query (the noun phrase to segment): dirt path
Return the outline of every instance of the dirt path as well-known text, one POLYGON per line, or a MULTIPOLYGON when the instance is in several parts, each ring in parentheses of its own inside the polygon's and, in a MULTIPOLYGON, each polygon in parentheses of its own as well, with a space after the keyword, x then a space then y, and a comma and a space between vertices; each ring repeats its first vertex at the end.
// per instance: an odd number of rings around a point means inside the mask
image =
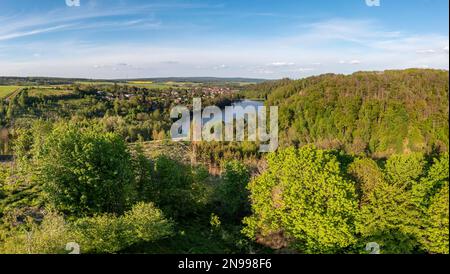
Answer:
POLYGON ((17 95, 21 92, 23 88, 19 88, 17 89, 4 98, 6 100, 10 100, 8 99, 12 98, 17 95))

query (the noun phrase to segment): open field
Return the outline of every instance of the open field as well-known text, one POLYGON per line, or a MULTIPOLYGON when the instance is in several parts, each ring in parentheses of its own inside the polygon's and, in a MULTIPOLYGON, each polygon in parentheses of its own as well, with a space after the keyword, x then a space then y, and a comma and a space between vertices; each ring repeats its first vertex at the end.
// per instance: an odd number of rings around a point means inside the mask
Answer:
POLYGON ((18 86, 0 86, 0 99, 6 98, 7 97, 12 94, 12 93, 22 87, 18 86))
MULTIPOLYGON (((74 84, 85 85, 101 85, 110 86, 116 84, 119 86, 132 86, 142 88, 163 90, 172 89, 186 89, 212 85, 208 82, 203 82, 175 81, 170 80, 168 81, 137 81, 125 81, 121 82, 97 81, 91 80, 93 81, 78 81, 74 84)), ((256 83, 257 82, 253 82, 235 81, 237 82, 223 80, 223 82, 214 82, 214 86, 229 86, 227 85, 241 86, 241 87, 256 83)))
POLYGON ((73 93, 73 91, 68 89, 57 89, 49 87, 40 87, 38 88, 33 88, 29 89, 29 95, 30 97, 49 96, 60 96, 69 95, 73 93))
POLYGON ((152 84, 155 82, 151 81, 131 81, 127 83, 131 84, 152 84))
POLYGON ((122 85, 125 83, 110 82, 104 81, 77 81, 73 83, 76 83, 74 84, 85 85, 114 85, 116 83, 122 85))
POLYGON ((189 83, 167 82, 162 83, 154 82, 146 82, 148 83, 140 82, 141 83, 135 82, 130 82, 126 85, 150 89, 157 89, 161 90, 172 89, 177 89, 188 88, 192 87, 199 86, 199 84, 189 83))
POLYGON ((155 141, 143 142, 130 144, 133 147, 140 146, 145 155, 153 159, 159 157, 157 156, 165 155, 172 159, 179 161, 186 164, 190 164, 191 162, 192 152, 190 147, 187 143, 181 142, 173 142, 169 140, 157 140, 155 141))
POLYGON ((158 89, 162 90, 169 89, 174 89, 184 87, 180 85, 182 84, 186 84, 181 82, 179 86, 178 84, 170 83, 160 83, 148 81, 140 81, 120 82, 111 82, 97 81, 99 82, 93 81, 79 81, 81 82, 76 82, 76 84, 83 85, 98 85, 111 86, 115 84, 119 86, 132 86, 141 88, 154 89, 158 89))

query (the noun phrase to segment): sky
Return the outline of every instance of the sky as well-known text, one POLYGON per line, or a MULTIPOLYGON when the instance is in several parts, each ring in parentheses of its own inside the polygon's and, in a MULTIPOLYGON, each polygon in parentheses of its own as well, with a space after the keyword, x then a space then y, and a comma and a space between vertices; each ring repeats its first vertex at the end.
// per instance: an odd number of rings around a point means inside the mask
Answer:
POLYGON ((379 6, 367 4, 376 0, 163 0, 156 1, 150 0, 0 0, 0 76, 45 76, 107 79, 210 76, 215 77, 243 77, 273 79, 288 77, 295 79, 326 73, 339 73, 348 74, 357 71, 414 68, 449 69, 449 0, 379 0, 379 6))

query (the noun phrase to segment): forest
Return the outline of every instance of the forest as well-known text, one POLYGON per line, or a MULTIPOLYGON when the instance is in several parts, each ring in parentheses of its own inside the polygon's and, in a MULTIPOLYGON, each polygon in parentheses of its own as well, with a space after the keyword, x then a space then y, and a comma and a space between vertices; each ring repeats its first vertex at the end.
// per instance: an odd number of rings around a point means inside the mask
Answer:
POLYGON ((367 254, 366 244, 376 242, 384 254, 449 254, 449 129, 448 70, 410 69, 383 72, 359 72, 349 75, 328 74, 296 80, 287 79, 268 81, 237 79, 169 80, 101 81, 77 79, 1 79, 5 90, 0 99, 0 253, 42 254, 67 253, 66 244, 73 242, 79 244, 81 253, 218 254, 367 254), (258 144, 249 142, 171 142, 170 137, 170 108, 178 104, 189 104, 193 97, 199 97, 208 105, 224 106, 243 98, 263 100, 267 106, 279 106, 280 148, 274 153, 258 153, 258 144))

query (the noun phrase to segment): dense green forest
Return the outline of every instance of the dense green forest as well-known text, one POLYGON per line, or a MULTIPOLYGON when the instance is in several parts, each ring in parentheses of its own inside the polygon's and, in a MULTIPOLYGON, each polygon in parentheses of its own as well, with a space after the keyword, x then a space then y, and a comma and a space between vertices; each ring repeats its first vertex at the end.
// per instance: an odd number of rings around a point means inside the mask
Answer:
POLYGON ((449 253, 449 200, 448 71, 414 69, 401 71, 363 72, 347 75, 325 75, 298 80, 285 79, 249 85, 229 82, 152 84, 89 82, 59 79, 57 84, 40 78, 46 84, 7 82, 22 87, 0 100, 0 253, 66 253, 66 243, 77 242, 83 253, 366 253, 365 246, 370 242, 379 243, 382 253, 449 253), (223 106, 243 97, 264 99, 268 106, 279 106, 280 148, 275 153, 261 154, 256 143, 174 143, 169 140, 170 108, 177 104, 191 104, 193 97, 201 97, 205 103, 223 106))
POLYGON ((281 138, 285 146, 313 143, 322 148, 340 149, 352 154, 366 154, 379 159, 397 153, 443 151, 448 151, 449 139, 448 115, 449 111, 448 96, 449 76, 447 71, 410 69, 402 71, 362 72, 349 75, 325 75, 294 81, 288 79, 256 85, 244 93, 249 97, 265 98, 268 105, 279 106, 281 138))

